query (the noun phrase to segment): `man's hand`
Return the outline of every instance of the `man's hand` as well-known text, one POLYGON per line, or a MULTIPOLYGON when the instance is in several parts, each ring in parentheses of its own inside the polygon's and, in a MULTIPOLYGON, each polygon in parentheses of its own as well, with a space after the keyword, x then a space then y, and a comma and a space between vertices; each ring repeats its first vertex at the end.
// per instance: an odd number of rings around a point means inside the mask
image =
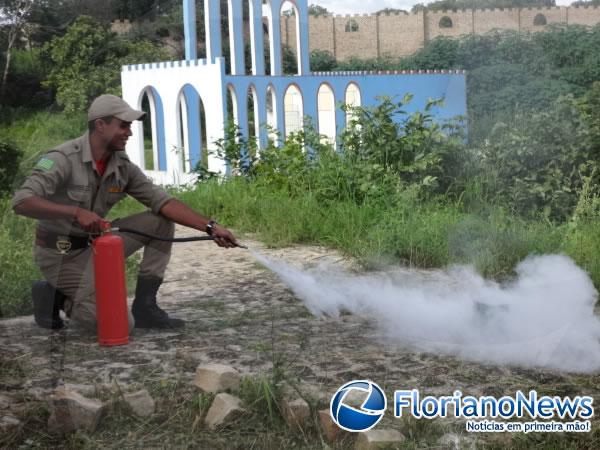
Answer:
POLYGON ((77 222, 81 227, 85 231, 89 233, 97 234, 103 231, 106 227, 107 222, 101 217, 95 213, 91 211, 80 208, 77 208, 75 218, 77 222))
POLYGON ((228 248, 233 248, 238 246, 238 242, 232 233, 227 229, 217 224, 213 225, 212 235, 214 238, 214 242, 221 247, 228 248))

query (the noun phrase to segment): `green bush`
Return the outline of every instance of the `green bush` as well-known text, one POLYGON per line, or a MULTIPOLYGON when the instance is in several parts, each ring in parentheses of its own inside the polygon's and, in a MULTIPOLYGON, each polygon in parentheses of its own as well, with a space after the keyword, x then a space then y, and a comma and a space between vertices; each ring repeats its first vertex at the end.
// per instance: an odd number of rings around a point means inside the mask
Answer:
POLYGON ((487 143, 480 148, 482 172, 487 175, 488 191, 493 193, 493 199, 511 208, 515 213, 526 216, 535 216, 540 214, 549 219, 564 221, 570 217, 576 207, 585 177, 590 176, 597 164, 599 153, 590 140, 590 129, 572 97, 558 99, 550 110, 527 114, 517 114, 510 123, 496 123, 487 143))
POLYGON ((99 23, 87 16, 80 16, 69 28, 64 36, 57 37, 44 47, 44 52, 51 68, 43 85, 56 90, 56 101, 68 112, 85 111, 94 97, 104 93, 118 94, 120 90, 120 73, 122 65, 151 61, 160 61, 166 58, 165 51, 152 43, 145 41, 136 41, 124 39, 109 31, 107 26, 99 23))
POLYGON ((11 211, 10 200, 6 198, 0 200, 0 316, 12 316, 22 314, 30 314, 32 310, 31 305, 31 282, 42 278, 33 261, 32 253, 35 224, 32 220, 17 216, 11 211))
POLYGON ((11 192, 13 186, 13 182, 17 175, 19 169, 19 165, 23 155, 23 152, 13 144, 6 142, 0 141, 0 196, 7 193, 11 192))

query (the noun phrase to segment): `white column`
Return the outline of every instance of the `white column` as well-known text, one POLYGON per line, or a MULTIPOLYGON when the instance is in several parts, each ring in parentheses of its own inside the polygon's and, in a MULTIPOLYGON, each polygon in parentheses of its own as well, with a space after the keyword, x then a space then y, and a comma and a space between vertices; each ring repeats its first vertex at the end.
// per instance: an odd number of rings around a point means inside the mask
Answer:
POLYGON ((281 20, 280 11, 281 13, 282 0, 271 0, 269 11, 269 26, 270 48, 270 56, 271 76, 282 76, 281 34, 281 20))
POLYGON ((264 45, 263 40, 264 37, 262 19, 262 0, 250 0, 249 5, 250 11, 249 15, 252 62, 252 75, 264 75, 265 73, 264 45))
POLYGON ((243 27, 243 10, 242 6, 243 0, 229 0, 228 4, 229 22, 230 57, 231 61, 231 75, 245 75, 245 67, 243 27))
POLYGON ((306 75, 310 74, 310 56, 309 45, 308 14, 308 7, 306 1, 296 1, 298 13, 296 17, 296 47, 298 51, 298 73, 301 75, 306 75))

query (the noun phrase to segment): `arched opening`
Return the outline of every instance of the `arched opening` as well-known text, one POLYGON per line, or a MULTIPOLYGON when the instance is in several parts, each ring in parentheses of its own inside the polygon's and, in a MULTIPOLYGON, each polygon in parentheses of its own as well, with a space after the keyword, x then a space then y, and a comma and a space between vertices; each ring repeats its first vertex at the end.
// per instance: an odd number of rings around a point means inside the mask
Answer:
POLYGON ((345 32, 358 32, 359 30, 359 26, 357 21, 353 19, 351 19, 347 21, 345 27, 345 32))
POLYGON ((542 13, 538 14, 534 17, 533 25, 536 26, 543 26, 547 25, 547 20, 546 18, 542 13))
POLYGON ((141 166, 146 170, 167 171, 166 150, 166 143, 164 125, 164 113, 162 101, 158 93, 155 88, 148 86, 141 92, 137 107, 147 113, 142 123, 142 132, 140 138, 142 145, 142 162, 141 166))
POLYGON ((299 50, 300 46, 299 27, 299 15, 296 5, 290 1, 286 1, 282 3, 280 13, 282 34, 281 43, 282 67, 282 73, 285 75, 299 74, 300 60, 300 55, 299 50))
POLYGON ((206 152, 206 118, 204 114, 202 100, 196 89, 190 85, 185 85, 180 92, 178 99, 177 110, 177 116, 178 136, 177 149, 179 152, 182 170, 187 173, 198 167, 198 164, 202 162, 206 152))
POLYGON ((440 20, 439 23, 439 27, 442 28, 452 28, 453 26, 453 22, 451 18, 447 16, 443 16, 440 20))
POLYGON ((247 96, 248 114, 248 142, 251 153, 250 157, 254 157, 256 155, 256 151, 258 147, 258 143, 260 128, 258 106, 258 99, 255 87, 250 85, 247 96))
POLYGON ((285 140, 293 133, 300 132, 303 128, 303 104, 302 93, 296 85, 292 84, 286 90, 284 98, 284 118, 285 140))
POLYGON ((238 118, 238 109, 237 96, 234 88, 232 85, 228 85, 227 92, 228 92, 227 99, 226 109, 227 109, 227 122, 233 121, 234 124, 239 125, 238 118))
POLYGON ((275 92, 273 86, 269 85, 267 88, 266 97, 266 111, 268 134, 268 140, 272 143, 277 143, 277 105, 275 92))
POLYGON ((321 143, 334 144, 336 137, 335 103, 334 92, 328 84, 324 83, 320 87, 318 91, 318 131, 321 136, 321 143))
POLYGON ((361 106, 361 93, 359 87, 355 83, 351 83, 346 87, 345 98, 345 104, 349 107, 346 113, 346 127, 349 127, 354 119, 356 118, 356 113, 352 109, 353 107, 357 107, 361 106))

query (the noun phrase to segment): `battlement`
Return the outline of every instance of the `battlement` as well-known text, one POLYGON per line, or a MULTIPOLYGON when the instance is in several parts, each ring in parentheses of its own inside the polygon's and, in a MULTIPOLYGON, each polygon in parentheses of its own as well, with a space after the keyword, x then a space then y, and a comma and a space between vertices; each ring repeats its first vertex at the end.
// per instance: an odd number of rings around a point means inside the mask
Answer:
POLYGON ((149 63, 128 65, 122 66, 122 72, 131 71, 136 71, 157 70, 187 67, 208 67, 220 65, 224 66, 226 60, 222 57, 217 57, 210 60, 204 59, 199 59, 192 61, 183 60, 181 61, 169 61, 149 63))
POLYGON ((463 13, 493 13, 516 12, 525 10, 542 12, 547 11, 562 11, 572 9, 589 9, 598 10, 600 7, 596 5, 592 6, 547 6, 535 7, 515 8, 511 7, 505 8, 481 8, 473 9, 469 8, 431 11, 426 9, 418 12, 402 12, 398 11, 394 12, 373 13, 353 14, 329 14, 318 16, 310 16, 310 21, 328 21, 332 19, 370 18, 374 18, 382 16, 420 16, 424 14, 433 16, 463 13))
POLYGON ((389 75, 429 75, 433 74, 454 75, 463 75, 468 72, 465 70, 453 70, 437 69, 431 70, 394 70, 348 71, 324 72, 312 72, 311 76, 325 76, 329 77, 342 76, 348 76, 389 75))
MULTIPOLYGON (((600 23, 600 6, 571 7, 567 6, 548 6, 550 7, 454 9, 437 11, 399 12, 384 12, 380 14, 330 15, 316 17, 310 16, 308 21, 310 51, 318 50, 330 52, 340 62, 356 57, 366 59, 388 56, 398 58, 406 57, 424 47, 426 43, 440 36, 451 38, 458 38, 465 35, 483 34, 496 30, 510 30, 529 33, 542 31, 553 25, 580 25, 592 27, 600 23)), ((283 43, 293 47, 293 34, 283 43)))

